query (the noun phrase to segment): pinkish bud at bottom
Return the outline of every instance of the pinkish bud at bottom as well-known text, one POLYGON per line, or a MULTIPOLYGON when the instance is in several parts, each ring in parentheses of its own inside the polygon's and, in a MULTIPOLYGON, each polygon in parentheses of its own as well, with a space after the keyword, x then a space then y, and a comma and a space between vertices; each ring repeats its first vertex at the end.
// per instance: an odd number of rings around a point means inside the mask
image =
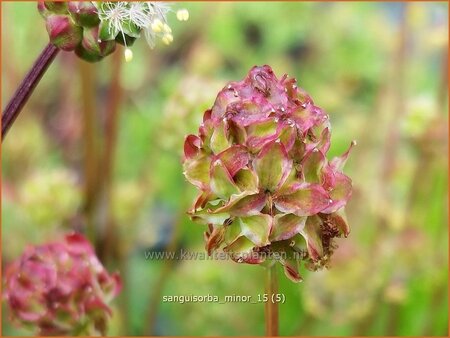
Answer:
POLYGON ((8 266, 5 273, 5 281, 4 298, 8 304, 12 321, 21 326, 34 329, 41 335, 94 335, 105 334, 108 320, 111 315, 111 311, 108 305, 120 290, 121 285, 118 275, 108 273, 97 258, 90 243, 80 234, 70 234, 62 241, 34 247, 29 247, 20 258, 8 266))

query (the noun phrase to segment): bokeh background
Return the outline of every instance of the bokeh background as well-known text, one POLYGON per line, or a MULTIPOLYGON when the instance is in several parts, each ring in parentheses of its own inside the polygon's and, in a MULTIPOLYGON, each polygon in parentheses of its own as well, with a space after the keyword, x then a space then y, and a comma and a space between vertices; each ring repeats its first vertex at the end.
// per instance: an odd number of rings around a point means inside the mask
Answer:
MULTIPOLYGON (((253 65, 270 64, 279 76, 289 73, 330 116, 333 129, 330 157, 342 153, 354 138, 358 143, 347 164, 346 172, 354 181, 354 193, 346 211, 353 231, 347 240, 341 240, 330 270, 313 273, 302 270, 304 283, 292 284, 279 269, 280 290, 287 298, 280 306, 280 334, 290 335, 448 335, 448 110, 447 93, 448 7, 446 3, 421 2, 407 3, 230 3, 188 3, 172 3, 175 8, 185 7, 191 12, 188 23, 170 21, 176 40, 168 47, 161 44, 151 51, 142 38, 133 46, 134 60, 125 64, 121 50, 97 64, 86 64, 65 51, 58 55, 2 145, 2 258, 3 268, 29 244, 53 241, 72 229, 86 233, 95 244, 98 255, 109 270, 120 270, 125 288, 115 303, 109 335, 264 335, 264 305, 243 303, 162 303, 162 295, 249 295, 255 297, 264 292, 262 267, 223 261, 183 261, 145 260, 145 253, 180 249, 203 252, 203 227, 190 221, 185 213, 196 193, 182 175, 181 158, 184 135, 195 132, 205 109, 213 105, 216 94, 228 81, 242 79, 253 65)), ((4 106, 49 38, 34 2, 2 3, 2 101, 4 106)), ((3 335, 27 335, 31 333, 12 327, 3 305, 3 335)))

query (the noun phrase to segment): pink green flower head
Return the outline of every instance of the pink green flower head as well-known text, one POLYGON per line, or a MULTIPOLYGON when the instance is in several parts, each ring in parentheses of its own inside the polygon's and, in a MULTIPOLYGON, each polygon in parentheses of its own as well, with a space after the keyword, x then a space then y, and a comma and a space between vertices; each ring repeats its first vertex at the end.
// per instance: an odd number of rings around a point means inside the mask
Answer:
POLYGON ((19 325, 31 329, 36 330, 39 335, 92 335, 105 334, 108 320, 111 315, 110 302, 120 292, 121 284, 118 274, 109 274, 97 258, 91 245, 82 235, 74 233, 66 236, 62 241, 28 248, 19 258, 7 267, 5 277, 4 298, 9 306, 10 314, 13 321, 19 325))
POLYGON ((236 262, 256 264, 272 264, 277 261, 283 265, 287 276, 295 281, 300 281, 299 263, 303 261, 308 269, 313 270, 326 266, 335 247, 333 238, 348 235, 349 229, 344 214, 344 208, 352 194, 352 181, 342 171, 354 141, 342 156, 329 161, 326 156, 330 145, 331 130, 328 115, 316 105, 308 94, 297 86, 296 80, 284 76, 279 80, 269 66, 253 67, 242 81, 230 83, 220 91, 212 108, 206 111, 198 135, 187 135, 184 146, 184 174, 188 181, 197 187, 200 193, 189 212, 192 219, 209 226, 205 238, 208 253, 223 247, 236 262))
MULTIPOLYGON (((114 51, 117 43, 127 46, 124 57, 129 62, 132 58, 132 52, 128 47, 132 45, 136 39, 140 37, 143 31, 150 47, 154 48, 157 39, 161 39, 164 44, 170 44, 173 40, 172 31, 168 23, 167 16, 172 11, 169 5, 162 2, 124 2, 120 1, 112 2, 70 1, 65 2, 39 1, 38 6, 39 11, 46 21, 47 30, 52 44, 65 51, 74 51, 79 57, 92 62, 99 61, 114 51)), ((176 14, 178 20, 185 21, 190 17, 187 9, 179 9, 176 14)))

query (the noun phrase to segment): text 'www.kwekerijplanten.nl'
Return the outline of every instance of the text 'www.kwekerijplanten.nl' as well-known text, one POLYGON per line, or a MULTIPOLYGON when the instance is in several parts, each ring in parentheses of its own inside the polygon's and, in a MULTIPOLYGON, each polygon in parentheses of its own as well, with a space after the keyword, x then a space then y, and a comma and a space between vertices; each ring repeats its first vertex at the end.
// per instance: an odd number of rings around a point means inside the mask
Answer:
MULTIPOLYGON (((144 256, 146 260, 200 260, 232 260, 234 256, 230 253, 221 251, 212 252, 210 256, 205 252, 197 252, 181 249, 177 251, 145 251, 144 256)), ((260 258, 280 260, 281 259, 300 259, 305 253, 301 250, 288 255, 286 252, 266 252, 262 251, 258 252, 241 253, 239 257, 247 259, 253 258, 254 259, 260 258)))

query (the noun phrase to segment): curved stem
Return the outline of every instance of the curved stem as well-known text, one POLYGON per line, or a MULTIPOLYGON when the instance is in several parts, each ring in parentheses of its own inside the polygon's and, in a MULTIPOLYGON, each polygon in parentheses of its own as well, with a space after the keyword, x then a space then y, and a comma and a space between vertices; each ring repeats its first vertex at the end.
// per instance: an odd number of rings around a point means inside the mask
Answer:
POLYGON ((275 264, 266 269, 266 293, 268 298, 265 304, 265 310, 266 332, 266 336, 278 336, 278 303, 273 301, 276 297, 272 296, 278 292, 278 284, 276 270, 276 266, 275 264))
POLYGON ((59 49, 53 45, 49 43, 44 49, 14 94, 12 98, 4 110, 2 116, 2 140, 5 138, 6 134, 12 125, 33 92, 36 86, 58 53, 59 49))

